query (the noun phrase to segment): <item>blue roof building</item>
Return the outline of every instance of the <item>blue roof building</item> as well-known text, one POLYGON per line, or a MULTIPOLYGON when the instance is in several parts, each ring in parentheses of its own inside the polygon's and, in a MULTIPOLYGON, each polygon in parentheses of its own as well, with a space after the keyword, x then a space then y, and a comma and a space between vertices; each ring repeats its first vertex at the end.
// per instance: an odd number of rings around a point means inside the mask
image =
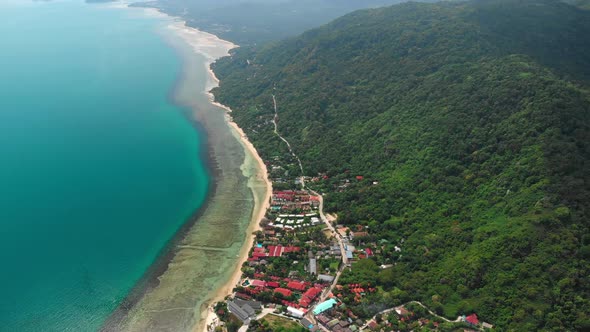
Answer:
POLYGON ((332 299, 331 299, 317 305, 313 311, 314 316, 315 315, 318 315, 332 308, 337 302, 336 300, 332 299))

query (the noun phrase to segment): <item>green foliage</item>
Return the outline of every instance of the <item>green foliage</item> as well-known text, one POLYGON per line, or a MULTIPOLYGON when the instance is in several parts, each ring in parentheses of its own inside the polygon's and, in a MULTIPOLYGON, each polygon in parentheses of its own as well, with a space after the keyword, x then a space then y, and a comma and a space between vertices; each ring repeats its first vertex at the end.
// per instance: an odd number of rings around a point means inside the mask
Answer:
POLYGON ((280 133, 288 139, 303 163, 307 175, 326 174, 329 178, 313 185, 326 194, 326 209, 338 213, 340 223, 367 225, 373 241, 384 239, 380 261, 395 266, 381 272, 373 260, 364 260, 342 275, 342 283, 378 282, 384 291, 362 310, 395 304, 402 300, 419 300, 448 317, 475 312, 501 329, 523 331, 580 329, 590 320, 589 284, 584 280, 589 274, 590 160, 590 42, 590 12, 556 1, 534 0, 486 0, 474 2, 427 4, 410 3, 386 8, 354 12, 323 27, 259 50, 243 48, 214 66, 222 85, 213 92, 219 101, 232 107, 235 120, 255 143, 264 159, 288 158, 284 144, 272 133, 272 94, 277 96, 280 133), (396 244, 403 248, 401 254, 392 249, 396 244), (353 180, 356 175, 364 175, 364 181, 353 180))
POLYGON ((248 331, 255 332, 303 332, 307 330, 297 323, 291 320, 281 317, 273 315, 267 315, 259 321, 252 321, 248 327, 248 331))
POLYGON ((346 269, 342 275, 339 281, 340 284, 344 284, 357 283, 371 285, 375 286, 375 283, 377 279, 379 268, 373 260, 369 259, 364 259, 354 264, 353 269, 346 269))

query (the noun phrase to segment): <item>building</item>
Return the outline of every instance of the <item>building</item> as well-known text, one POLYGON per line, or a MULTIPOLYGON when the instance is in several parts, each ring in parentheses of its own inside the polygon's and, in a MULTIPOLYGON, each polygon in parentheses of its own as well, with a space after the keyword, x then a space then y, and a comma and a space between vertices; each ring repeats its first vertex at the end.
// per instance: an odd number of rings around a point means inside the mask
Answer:
POLYGON ((396 313, 397 313, 401 318, 406 317, 410 315, 410 312, 402 306, 400 307, 395 308, 396 313))
POLYGON ((351 238, 356 238, 365 237, 369 235, 368 232, 364 231, 359 231, 357 232, 352 232, 351 234, 351 238))
POLYGON ((348 233, 350 233, 350 229, 348 227, 344 227, 342 228, 338 228, 337 231, 339 235, 343 238, 347 239, 348 233))
POLYGON ((350 260, 354 259, 353 252, 350 250, 346 250, 346 257, 349 261, 350 260))
POLYGON ((241 306, 234 301, 228 301, 228 311, 238 318, 243 324, 248 325, 252 319, 256 317, 255 311, 249 304, 245 304, 241 306))
POLYGON ((299 319, 303 318, 303 317, 305 313, 302 311, 293 307, 289 306, 288 308, 287 306, 287 311, 288 315, 293 316, 291 317, 299 318, 299 319))
POLYGON ((297 291, 303 291, 306 289, 306 285, 304 283, 295 281, 292 281, 287 284, 287 288, 297 291))
POLYGON ((282 288, 277 288, 273 291, 276 293, 279 293, 283 295, 285 297, 290 297, 292 295, 292 291, 288 289, 282 288))
POLYGON ((324 274, 319 274, 317 279, 323 282, 332 283, 334 279, 334 276, 332 276, 324 274))
POLYGON ((309 270, 308 272, 313 275, 317 275, 317 260, 314 258, 310 258, 309 261, 309 270))
POLYGON ((278 257, 282 256, 283 253, 297 252, 301 249, 298 247, 290 246, 284 247, 281 245, 274 246, 272 246, 274 245, 268 246, 268 257, 278 257))
POLYGON ((479 323, 479 321, 477 315, 474 313, 465 318, 465 321, 469 324, 473 326, 477 326, 479 323))
POLYGON ((313 311, 314 316, 315 315, 318 315, 330 309, 335 305, 337 304, 336 300, 332 299, 331 299, 317 305, 313 311))
POLYGON ((485 329, 492 329, 493 327, 493 325, 486 322, 482 322, 482 327, 485 329))
POLYGON ((319 327, 318 327, 309 321, 308 319, 304 318, 300 320, 300 324, 307 329, 313 332, 320 330, 319 327))
POLYGON ((317 297, 321 294, 322 290, 322 288, 316 287, 311 287, 303 294, 299 302, 299 305, 305 308, 309 307, 317 297))
POLYGON ((266 287, 267 285, 268 284, 264 281, 260 280, 251 280, 250 282, 250 286, 257 287, 266 287))
POLYGON ((262 303, 258 301, 248 301, 236 298, 232 301, 241 307, 247 305, 249 306, 256 311, 262 310, 262 303))

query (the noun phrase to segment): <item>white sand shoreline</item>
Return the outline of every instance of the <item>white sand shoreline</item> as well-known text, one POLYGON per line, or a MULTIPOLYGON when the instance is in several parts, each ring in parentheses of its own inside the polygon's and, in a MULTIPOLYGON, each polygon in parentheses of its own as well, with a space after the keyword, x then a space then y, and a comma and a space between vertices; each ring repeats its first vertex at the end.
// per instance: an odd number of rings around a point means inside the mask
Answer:
POLYGON ((231 295, 233 289, 238 283, 242 277, 241 266, 247 259, 249 251, 254 241, 253 233, 261 229, 260 222, 270 206, 270 199, 272 192, 272 185, 268 178, 267 168, 260 156, 241 128, 232 120, 229 114, 233 111, 228 107, 215 101, 214 96, 210 91, 219 85, 219 80, 211 68, 211 64, 221 57, 229 55, 229 51, 237 46, 230 42, 223 40, 212 34, 188 27, 184 21, 178 21, 169 26, 189 45, 193 48, 193 51, 207 57, 206 65, 209 76, 209 80, 205 92, 209 97, 211 104, 220 108, 226 113, 226 122, 233 132, 235 137, 239 140, 244 148, 246 155, 243 167, 245 167, 250 157, 255 163, 258 175, 253 173, 254 181, 249 181, 249 186, 253 192, 255 200, 255 204, 252 214, 251 220, 246 232, 246 239, 240 251, 238 261, 228 281, 213 292, 213 296, 206 300, 207 308, 201 312, 200 320, 193 330, 197 332, 206 331, 208 326, 212 324, 217 316, 212 307, 214 303, 224 300, 226 296, 231 295), (266 188, 264 197, 259 199, 252 184, 257 181, 264 182, 266 188))
MULTIPOLYGON (((212 309, 212 305, 229 295, 242 276, 241 265, 247 260, 248 254, 254 240, 252 233, 260 229, 259 222, 264 217, 269 206, 272 192, 272 185, 268 178, 266 166, 254 147, 247 138, 243 130, 236 125, 230 118, 231 109, 215 101, 211 90, 219 85, 219 81, 211 68, 211 64, 220 58, 229 55, 229 51, 238 46, 228 41, 223 40, 212 34, 195 29, 187 26, 185 21, 162 12, 155 8, 133 8, 143 10, 144 14, 151 16, 165 18, 167 24, 165 28, 181 42, 189 46, 191 51, 205 58, 204 64, 208 74, 207 81, 202 91, 194 91, 195 94, 204 93, 212 106, 225 114, 224 119, 231 133, 244 149, 245 157, 240 168, 244 176, 248 178, 247 185, 254 197, 254 205, 246 231, 244 243, 240 249, 236 263, 232 267, 231 273, 225 282, 216 289, 210 290, 203 302, 194 302, 194 313, 200 312, 199 319, 186 328, 195 331, 206 331, 208 325, 212 323, 216 316, 212 309)), ((133 322, 145 320, 145 307, 134 315, 133 322)), ((111 6, 117 6, 127 7, 129 3, 111 4, 111 6)), ((172 279, 168 278, 167 287, 174 281, 174 275, 172 279)), ((143 324, 135 325, 135 330, 140 330, 143 324)), ((184 67, 185 74, 189 69, 184 67)), ((156 300, 163 297, 155 296, 156 300)))

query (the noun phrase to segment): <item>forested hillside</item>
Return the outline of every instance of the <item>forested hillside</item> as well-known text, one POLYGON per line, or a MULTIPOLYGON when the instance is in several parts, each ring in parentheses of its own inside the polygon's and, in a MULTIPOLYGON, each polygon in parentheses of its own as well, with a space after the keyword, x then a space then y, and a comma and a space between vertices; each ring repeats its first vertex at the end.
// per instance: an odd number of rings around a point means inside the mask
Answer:
POLYGON ((258 50, 243 48, 213 66, 222 86, 214 91, 216 98, 233 109, 233 117, 255 144, 265 160, 286 158, 286 148, 272 132, 272 94, 277 97, 280 133, 287 138, 302 161, 306 175, 323 179, 310 185, 325 193, 327 209, 338 214, 340 224, 368 226, 370 236, 361 240, 383 243, 384 258, 376 263, 395 264, 392 269, 370 272, 384 291, 352 309, 360 312, 418 299, 448 317, 477 312, 484 320, 493 322, 499 331, 570 331, 590 328, 590 233, 590 42, 590 12, 563 2, 543 0, 490 0, 473 2, 428 4, 411 3, 351 13, 325 26, 258 50), (403 244, 403 256, 394 251, 393 246, 403 244))

